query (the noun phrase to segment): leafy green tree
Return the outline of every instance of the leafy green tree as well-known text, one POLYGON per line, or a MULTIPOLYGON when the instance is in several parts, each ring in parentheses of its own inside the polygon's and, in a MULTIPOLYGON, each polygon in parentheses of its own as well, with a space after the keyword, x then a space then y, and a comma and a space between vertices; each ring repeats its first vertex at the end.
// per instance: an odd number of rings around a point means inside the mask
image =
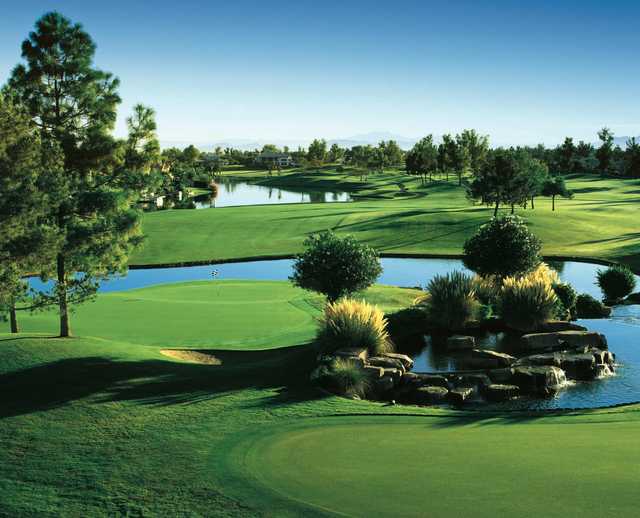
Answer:
POLYGON ((309 146, 307 153, 307 158, 312 164, 317 166, 322 164, 326 161, 327 157, 327 142, 323 139, 314 139, 309 146))
POLYGON ((59 236, 61 244, 57 251, 53 276, 56 283, 52 296, 59 308, 61 337, 71 336, 69 306, 88 299, 96 293, 99 278, 124 270, 130 250, 141 241, 139 214, 131 205, 140 195, 121 182, 122 160, 119 151, 122 147, 111 135, 116 117, 116 108, 120 100, 117 91, 120 82, 111 75, 94 67, 95 44, 83 28, 56 12, 49 12, 37 21, 35 29, 22 44, 22 56, 26 62, 15 67, 9 80, 8 90, 25 105, 34 123, 38 126, 43 140, 51 141, 62 150, 64 165, 59 178, 64 193, 49 199, 47 221, 53 227, 52 232, 59 236))
POLYGON ((345 151, 344 149, 340 147, 337 143, 333 143, 329 150, 328 157, 328 161, 334 163, 340 161, 344 157, 345 151))
POLYGON ((467 187, 467 194, 469 198, 494 207, 494 216, 496 218, 500 205, 523 205, 530 197, 530 191, 527 176, 528 172, 527 163, 524 157, 524 153, 511 149, 499 148, 491 152, 479 171, 467 187))
POLYGON ((625 174, 633 178, 640 178, 640 143, 637 142, 635 137, 631 137, 626 143, 625 156, 625 174))
POLYGON ((449 153, 452 154, 452 160, 453 168, 458 176, 459 185, 462 185, 462 180, 464 173, 468 171, 474 174, 479 171, 486 157, 489 150, 489 141, 487 136, 482 136, 472 129, 466 129, 456 136, 455 142, 456 146, 455 150, 451 144, 449 153))
POLYGON ((563 198, 570 198, 574 195, 567 187, 563 176, 551 176, 545 180, 542 190, 542 194, 545 196, 551 197, 552 201, 552 211, 555 211, 555 199, 558 195, 563 198))
POLYGON ((0 96, 0 315, 9 313, 11 333, 19 332, 17 314, 20 304, 27 302, 28 284, 22 279, 25 275, 39 272, 52 262, 58 242, 55 232, 46 226, 45 211, 49 195, 55 193, 54 175, 60 166, 59 153, 53 148, 42 143, 35 126, 27 114, 0 96))
POLYGON ((293 267, 293 274, 290 278, 293 284, 307 290, 315 291, 324 294, 331 303, 340 298, 365 289, 373 284, 382 271, 378 255, 374 249, 358 242, 355 238, 349 236, 342 238, 330 231, 326 231, 310 237, 304 242, 306 249, 301 255, 296 257, 293 267))
POLYGON ((582 141, 579 141, 575 151, 576 158, 575 167, 575 173, 592 174, 596 171, 597 165, 597 160, 595 156, 595 150, 593 144, 582 141))
POLYGON ((437 169, 438 165, 438 150, 433 141, 433 135, 428 135, 416 143, 406 156, 406 169, 409 174, 421 176, 423 180, 437 169))
POLYGON ((596 157, 598 160, 598 166, 601 175, 607 175, 613 173, 614 135, 609 129, 605 127, 597 133, 601 143, 600 147, 596 150, 596 157))
POLYGON ((378 146, 382 157, 381 170, 385 167, 396 166, 400 165, 402 162, 404 153, 397 143, 397 142, 393 140, 381 141, 378 146))
POLYGON ((572 138, 566 137, 562 145, 558 147, 557 153, 558 155, 558 165, 560 173, 567 174, 575 171, 575 161, 576 149, 572 138))
POLYGON ((463 261, 466 267, 483 276, 496 276, 501 278, 525 274, 538 266, 542 262, 539 254, 542 245, 540 240, 528 229, 524 221, 517 216, 511 215, 493 219, 488 223, 482 225, 474 235, 465 242, 463 261))

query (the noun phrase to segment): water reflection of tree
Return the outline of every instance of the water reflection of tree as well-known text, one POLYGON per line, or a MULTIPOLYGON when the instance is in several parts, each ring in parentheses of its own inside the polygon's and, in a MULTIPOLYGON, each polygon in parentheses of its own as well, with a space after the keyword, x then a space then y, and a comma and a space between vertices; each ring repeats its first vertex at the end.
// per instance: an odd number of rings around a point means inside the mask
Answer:
POLYGON ((325 192, 317 191, 313 191, 308 193, 310 202, 315 203, 322 203, 326 202, 326 194, 325 192))

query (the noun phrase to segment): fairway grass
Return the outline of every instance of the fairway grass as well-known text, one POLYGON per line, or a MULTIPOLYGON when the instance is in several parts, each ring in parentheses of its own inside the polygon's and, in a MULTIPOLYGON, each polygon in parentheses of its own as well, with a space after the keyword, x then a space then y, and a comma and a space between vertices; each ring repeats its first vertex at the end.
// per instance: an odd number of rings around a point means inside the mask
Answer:
MULTIPOLYGON (((146 214, 143 221, 146 243, 131 257, 131 264, 162 264, 290 255, 301 251, 304 239, 311 233, 332 229, 341 234, 351 234, 386 254, 461 254, 464 240, 491 217, 492 209, 469 203, 462 188, 453 181, 421 184, 419 180, 398 172, 370 175, 365 183, 359 177, 324 170, 317 173, 290 173, 272 178, 246 176, 270 185, 338 188, 354 192, 360 200, 350 203, 303 204, 233 207, 219 209, 162 211, 146 214), (409 194, 402 194, 397 186, 401 182, 406 184, 409 194)), ((636 218, 640 205, 640 180, 618 179, 601 179, 597 177, 570 177, 567 184, 576 193, 573 200, 557 199, 557 210, 552 212, 550 199, 537 198, 535 210, 517 208, 515 213, 526 218, 532 229, 544 242, 544 255, 622 261, 640 271, 640 237, 636 218)))

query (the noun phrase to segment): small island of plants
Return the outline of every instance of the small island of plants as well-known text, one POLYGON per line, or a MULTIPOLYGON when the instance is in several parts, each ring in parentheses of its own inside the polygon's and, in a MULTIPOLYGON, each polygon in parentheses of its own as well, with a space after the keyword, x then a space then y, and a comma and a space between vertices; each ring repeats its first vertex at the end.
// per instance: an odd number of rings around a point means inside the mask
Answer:
MULTIPOLYGON (((470 402, 498 402, 520 397, 547 397, 565 387, 568 380, 590 381, 614 374, 615 354, 608 350, 606 337, 574 322, 578 318, 601 318, 610 315, 611 307, 586 294, 578 294, 572 286, 562 281, 557 272, 540 258, 541 242, 519 217, 510 215, 492 219, 465 243, 464 265, 476 275, 460 271, 434 276, 411 307, 386 316, 378 307, 357 298, 357 293, 373 284, 382 271, 376 251, 349 237, 341 238, 330 232, 308 238, 305 252, 297 257, 291 279, 297 286, 323 293, 328 301, 319 324, 316 342, 319 363, 311 375, 312 381, 325 390, 345 396, 424 405, 448 403, 459 405, 470 402), (411 372, 414 362, 411 356, 426 343, 453 357, 458 368, 447 372, 411 372), (504 351, 484 347, 477 342, 488 335, 500 335, 504 351)), ((607 304, 622 304, 635 288, 635 276, 625 267, 615 265, 598 272, 597 280, 607 304)))

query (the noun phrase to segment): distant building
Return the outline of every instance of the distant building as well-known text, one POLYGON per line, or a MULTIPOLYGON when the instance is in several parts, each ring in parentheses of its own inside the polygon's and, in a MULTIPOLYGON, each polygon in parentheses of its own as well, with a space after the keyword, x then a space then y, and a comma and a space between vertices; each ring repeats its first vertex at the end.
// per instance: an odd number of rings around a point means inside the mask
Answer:
POLYGON ((289 167, 295 165, 293 160, 290 154, 286 153, 270 152, 262 152, 257 155, 255 159, 256 163, 263 166, 267 166, 289 167))

